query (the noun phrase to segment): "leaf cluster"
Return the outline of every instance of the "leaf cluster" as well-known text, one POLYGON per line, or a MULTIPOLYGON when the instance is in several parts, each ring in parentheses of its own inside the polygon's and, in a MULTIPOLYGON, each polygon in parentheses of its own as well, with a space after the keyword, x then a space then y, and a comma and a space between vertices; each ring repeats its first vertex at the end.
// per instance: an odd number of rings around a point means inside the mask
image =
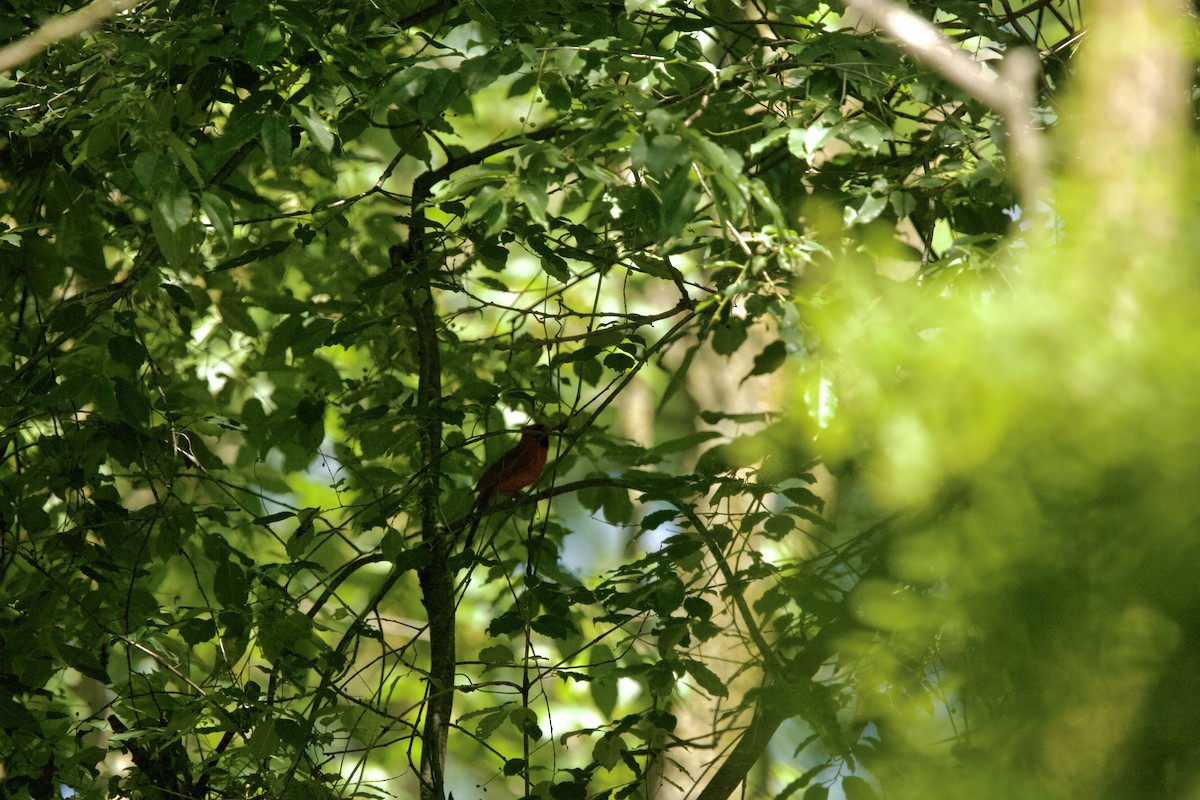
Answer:
MULTIPOLYGON (((853 624, 846 595, 878 561, 881 527, 831 525, 813 483, 814 454, 772 413, 736 414, 698 402, 688 384, 731 369, 742 382, 815 362, 819 338, 808 317, 831 301, 830 287, 847 253, 924 276, 972 269, 998 246, 1012 200, 993 115, 827 5, 789 0, 772 3, 239 2, 211 3, 141 3, 0 77, 0 334, 0 583, 9 602, 0 615, 0 743, 6 787, 40 797, 66 787, 83 797, 378 796, 381 771, 438 796, 445 756, 474 764, 468 781, 512 780, 515 793, 541 797, 630 797, 663 778, 662 764, 727 745, 751 719, 767 731, 794 717, 811 734, 787 793, 818 797, 838 780, 848 796, 868 796, 867 782, 842 774, 876 746, 854 705, 835 643, 853 624), (508 444, 492 434, 530 416, 559 426, 548 476, 534 494, 488 509, 479 553, 454 552, 476 477, 508 444), (588 576, 563 566, 573 538, 604 530, 654 544, 614 570, 588 576), (656 393, 661 443, 649 448, 622 439, 607 408, 641 385, 656 393), (681 727, 679 709, 700 696, 716 708, 705 731, 681 727), (460 656, 433 619, 459 611, 460 656), (460 716, 430 724, 437 701, 458 695, 460 716)), ((1030 37, 1069 37, 966 2, 915 5, 976 50, 1001 51, 1030 37)), ((16 3, 0 27, 7 39, 47 21, 39 3, 16 3)))

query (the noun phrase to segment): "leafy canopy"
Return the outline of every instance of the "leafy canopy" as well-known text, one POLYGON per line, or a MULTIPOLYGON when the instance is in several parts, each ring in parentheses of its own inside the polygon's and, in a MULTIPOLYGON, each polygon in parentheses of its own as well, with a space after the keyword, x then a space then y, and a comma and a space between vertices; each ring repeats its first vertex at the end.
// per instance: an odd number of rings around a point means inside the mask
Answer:
MULTIPOLYGON (((1081 24, 1075 3, 913 3, 910 7, 984 65, 1018 45, 1041 53, 1036 122, 1081 119, 1058 142, 1091 142, 1109 172, 1069 171, 1052 208, 1073 239, 1060 249, 1035 229, 1006 240, 1016 209, 1002 120, 841 7, 812 2, 188 2, 138 4, 0 75, 0 255, 5 357, 0 361, 0 581, 9 604, 0 613, 0 767, 11 794, 150 797, 445 796, 619 797, 673 793, 726 798, 746 780, 765 796, 929 796, 971 789, 1006 796, 1171 796, 1194 779, 1193 706, 1177 702, 1171 682, 1196 673, 1189 493, 1194 413, 1179 364, 1191 364, 1191 277, 1145 265, 1187 262, 1182 181, 1184 112, 1155 124, 1161 153, 1123 129, 1108 150, 1088 138, 1114 117, 1103 76, 1145 75, 1125 61, 1098 66, 1140 16, 1109 24, 1073 107, 1059 100, 1081 24), (477 475, 512 443, 502 432, 531 417, 558 427, 546 476, 530 494, 484 509, 476 553, 459 549, 477 475), (1149 163, 1125 217, 1093 199, 1149 163), (609 534, 621 543, 612 567, 588 549, 609 534), (637 441, 619 425, 649 398, 637 441), (1128 243, 1155 230, 1145 255, 1128 243)), ((48 21, 45 4, 19 1, 0 21, 9 40, 48 21)), ((1162 85, 1186 90, 1168 65, 1162 85)))

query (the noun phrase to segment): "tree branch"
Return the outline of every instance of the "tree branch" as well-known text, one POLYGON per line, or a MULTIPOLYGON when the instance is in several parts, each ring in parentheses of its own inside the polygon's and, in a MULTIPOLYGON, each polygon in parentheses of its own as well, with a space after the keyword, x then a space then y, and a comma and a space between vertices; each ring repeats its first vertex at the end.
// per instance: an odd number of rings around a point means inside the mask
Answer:
POLYGON ((421 510, 422 540, 431 550, 431 562, 418 573, 429 623, 430 665, 420 761, 421 800, 441 800, 445 797, 444 768, 454 696, 454 678, 457 664, 456 649, 454 582, 448 563, 450 539, 439 523, 441 460, 441 367, 430 249, 427 245, 425 206, 437 177, 435 173, 425 173, 414 182, 408 246, 391 248, 392 268, 407 271, 414 279, 404 294, 415 323, 419 374, 417 398, 425 413, 420 436, 424 473, 419 492, 421 510))
POLYGON ((90 5, 69 14, 53 17, 32 33, 0 49, 0 72, 11 70, 38 54, 54 43, 79 34, 91 28, 104 19, 133 7, 136 0, 95 0, 90 5))
POLYGON ((842 0, 844 5, 857 11, 898 41, 917 59, 969 94, 992 107, 1005 118, 1009 132, 1015 184, 1023 211, 1030 215, 1038 215, 1045 195, 1044 150, 1042 142, 1034 128, 1032 109, 1035 103, 1036 81, 1040 66, 1037 56, 1027 49, 1010 50, 1004 57, 999 80, 991 81, 984 76, 978 63, 950 42, 933 24, 889 0, 842 0))

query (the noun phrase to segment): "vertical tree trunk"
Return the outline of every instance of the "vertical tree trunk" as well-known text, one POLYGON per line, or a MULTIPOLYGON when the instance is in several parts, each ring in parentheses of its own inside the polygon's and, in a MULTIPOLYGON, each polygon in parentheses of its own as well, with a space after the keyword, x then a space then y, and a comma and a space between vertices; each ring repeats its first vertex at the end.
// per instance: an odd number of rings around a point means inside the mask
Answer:
POLYGON ((430 661, 420 763, 421 800, 445 800, 445 766, 449 726, 453 710, 456 661, 455 609, 453 576, 448 566, 449 546, 445 532, 439 524, 441 428, 440 406, 442 389, 437 315, 430 277, 433 269, 425 239, 425 220, 424 207, 432 182, 426 174, 414 182, 409 246, 391 249, 393 268, 409 271, 414 280, 405 278, 408 289, 405 295, 415 322, 419 364, 418 403, 426 413, 420 440, 425 471, 420 493, 422 542, 431 552, 430 563, 419 572, 422 599, 429 623, 430 661))

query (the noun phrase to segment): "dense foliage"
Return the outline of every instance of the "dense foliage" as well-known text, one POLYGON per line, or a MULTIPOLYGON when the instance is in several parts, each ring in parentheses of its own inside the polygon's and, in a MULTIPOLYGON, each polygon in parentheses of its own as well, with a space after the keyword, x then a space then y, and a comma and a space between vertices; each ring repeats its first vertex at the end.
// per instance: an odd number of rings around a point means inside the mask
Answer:
MULTIPOLYGON (((140 2, 0 76, 0 299, 5 357, 0 365, 0 637, 0 756, 5 796, 250 797, 416 796, 731 796, 931 796, 930 774, 950 774, 999 796, 1172 795, 1196 779, 1192 705, 1171 706, 1171 682, 1195 672, 1194 547, 1182 537, 1194 500, 1147 522, 1147 510, 1197 476, 1181 455, 1194 440, 1194 402, 1163 409, 1179 437, 1143 435, 1159 391, 1182 378, 1162 365, 1194 292, 1189 276, 1162 293, 1160 338, 1098 348, 1121 304, 1061 305, 1080 279, 1061 264, 1109 264, 1116 214, 1086 228, 1095 177, 1078 168, 1057 209, 1076 238, 1064 258, 1029 226, 1010 246, 1015 205, 1001 119, 851 13, 819 2, 201 2, 140 2), (461 549, 475 480, 526 418, 554 426, 550 466, 534 490, 486 509, 471 553, 461 549), (1145 768, 1103 770, 1068 755, 1079 739, 1106 756, 1126 745, 1145 768), (1112 560, 1118 542, 1152 524, 1162 540, 1112 560), (1020 265, 1052 276, 1025 294, 1020 265), (1146 393, 1119 391, 1131 371, 1145 380, 1146 393), (1131 739, 1106 732, 1143 716, 1131 739), (1098 392, 1114 399, 1111 415, 1095 414, 1098 392), (1061 536, 1087 519, 1089 536, 1061 536)), ((1017 45, 1037 48, 1043 65, 1035 119, 1048 127, 1063 113, 1104 125, 1103 89, 1069 109, 1060 100, 1084 17, 1073 2, 979 4, 946 0, 910 6, 985 66, 1017 45)), ((0 19, 0 36, 13 40, 48 21, 45 3, 19 2, 0 19)), ((1159 256, 1188 252, 1173 228, 1154 241, 1159 256)), ((1189 207, 1170 192, 1145 205, 1189 207)))

